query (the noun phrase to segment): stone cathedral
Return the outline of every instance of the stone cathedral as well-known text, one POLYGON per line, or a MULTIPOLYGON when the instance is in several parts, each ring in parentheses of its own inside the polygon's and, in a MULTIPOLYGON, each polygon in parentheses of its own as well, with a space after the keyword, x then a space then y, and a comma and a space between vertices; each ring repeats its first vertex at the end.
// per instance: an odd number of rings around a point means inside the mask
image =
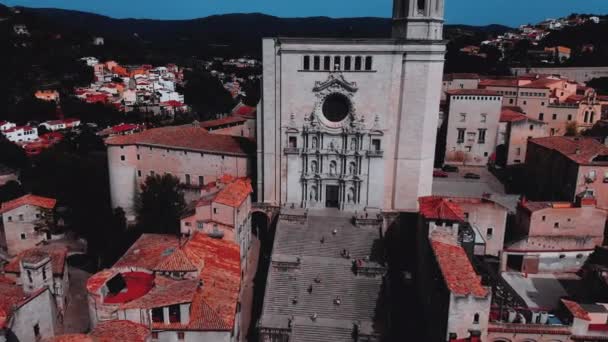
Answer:
POLYGON ((442 37, 444 0, 394 0, 392 37, 384 39, 270 38, 263 40, 263 96, 257 122, 258 150, 258 202, 301 208, 336 208, 349 211, 368 209, 407 211, 417 210, 417 197, 431 195, 434 155, 445 47, 442 37))

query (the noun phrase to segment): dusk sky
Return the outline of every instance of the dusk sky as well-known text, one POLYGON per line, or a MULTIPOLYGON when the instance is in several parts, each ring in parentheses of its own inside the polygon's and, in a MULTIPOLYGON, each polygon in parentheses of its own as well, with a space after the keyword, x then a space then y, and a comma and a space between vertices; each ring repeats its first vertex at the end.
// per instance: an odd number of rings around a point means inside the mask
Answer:
MULTIPOLYGON (((106 15, 117 18, 188 19, 216 14, 259 12, 282 17, 327 16, 334 17, 389 16, 391 12, 392 0, 310 0, 303 1, 285 0, 126 0, 104 0, 100 1, 80 0, 0 0, 3 4, 11 6, 16 5, 31 7, 49 7, 80 10, 106 15)), ((446 0, 446 17, 449 24, 469 24, 478 25, 495 23, 513 26, 530 22, 537 22, 546 18, 564 16, 573 12, 584 13, 608 14, 608 0, 446 0)))

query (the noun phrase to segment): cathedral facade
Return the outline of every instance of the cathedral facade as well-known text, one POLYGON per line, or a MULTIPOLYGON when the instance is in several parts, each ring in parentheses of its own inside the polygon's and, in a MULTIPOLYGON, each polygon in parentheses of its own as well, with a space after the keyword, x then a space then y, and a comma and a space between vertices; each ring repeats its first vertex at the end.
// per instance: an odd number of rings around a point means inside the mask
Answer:
POLYGON ((431 193, 436 133, 445 49, 442 37, 443 15, 443 0, 394 0, 393 37, 385 39, 269 38, 263 40, 263 95, 257 123, 258 137, 258 196, 260 202, 276 205, 306 208, 337 208, 350 211, 372 209, 408 211, 417 210, 417 198, 431 193))

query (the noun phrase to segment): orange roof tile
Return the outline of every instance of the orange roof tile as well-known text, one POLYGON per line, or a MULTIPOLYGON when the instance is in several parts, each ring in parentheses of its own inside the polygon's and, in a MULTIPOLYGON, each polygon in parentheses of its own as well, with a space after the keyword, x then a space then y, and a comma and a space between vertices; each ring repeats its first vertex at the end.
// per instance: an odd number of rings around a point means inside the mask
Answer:
POLYGON ((517 87, 519 83, 519 80, 514 78, 507 78, 505 79, 485 79, 481 80, 479 85, 487 87, 487 86, 502 87, 517 87))
POLYGON ((247 119, 245 118, 234 116, 229 116, 227 117, 215 120, 204 121, 200 123, 200 127, 207 129, 212 129, 214 128, 232 124, 241 124, 247 121, 247 119))
POLYGON ((474 270, 466 253, 462 247, 433 240, 430 241, 438 264, 443 276, 445 282, 448 288, 453 294, 463 296, 472 295, 476 297, 486 297, 489 293, 488 289, 482 286, 480 278, 474 270))
POLYGON ((178 248, 172 253, 163 259, 155 266, 154 271, 167 272, 194 272, 198 270, 190 261, 181 248, 178 248))
POLYGON ((240 206, 250 195, 253 191, 250 179, 245 179, 241 178, 236 180, 229 184, 219 191, 214 200, 214 202, 226 205, 232 207, 236 208, 240 206))
POLYGON ((546 124, 545 122, 529 117, 526 115, 522 113, 509 108, 503 108, 501 112, 500 120, 498 121, 503 122, 511 122, 530 121, 536 123, 542 124, 546 124))
POLYGON ((443 197, 435 196, 419 197, 420 211, 421 215, 428 219, 459 221, 464 221, 465 219, 463 210, 458 204, 454 203, 443 197))
POLYGON ((577 303, 573 301, 562 299, 561 301, 574 317, 580 319, 588 321, 591 321, 591 319, 587 312, 577 303))
POLYGON ((42 246, 34 248, 24 251, 15 257, 5 266, 4 271, 8 273, 20 274, 20 263, 23 259, 25 261, 36 262, 48 255, 51 257, 51 264, 54 276, 59 276, 64 274, 67 255, 68 251, 67 247, 51 245, 42 246))
POLYGON ((15 199, 11 201, 2 203, 0 210, 0 214, 7 212, 25 205, 30 205, 39 207, 47 209, 51 209, 55 208, 56 203, 56 199, 55 199, 28 194, 19 198, 15 199))
POLYGON ((229 154, 231 155, 244 156, 252 155, 255 151, 255 142, 248 138, 225 135, 211 134, 205 128, 189 125, 185 125, 152 129, 135 134, 111 137, 106 140, 106 145, 134 145, 153 146, 167 148, 173 148, 203 152, 229 154))
POLYGON ((65 334, 67 335, 63 335, 52 337, 43 341, 47 342, 94 342, 94 340, 89 336, 85 334, 65 334))
POLYGON ((592 138, 567 137, 563 136, 554 136, 550 137, 529 139, 529 143, 541 146, 559 153, 578 164, 587 165, 605 165, 607 162, 596 162, 594 159, 599 156, 608 156, 608 147, 592 138))
POLYGON ((147 234, 143 234, 127 251, 114 265, 115 268, 126 267, 140 267, 145 269, 152 270, 167 256, 173 251, 179 247, 179 237, 171 235, 147 234))
POLYGON ((121 305, 121 309, 131 309, 136 308, 149 309, 168 306, 176 304, 192 303, 195 294, 199 284, 197 280, 176 280, 172 282, 168 281, 166 285, 162 286, 154 286, 147 294, 125 304, 121 305))
POLYGON ((101 322, 91 331, 90 336, 96 340, 94 341, 105 342, 113 342, 117 341, 126 342, 143 342, 147 341, 150 335, 150 330, 143 325, 124 320, 116 320, 112 321, 101 322))
POLYGON ((5 328, 7 319, 8 320, 13 312, 15 307, 21 302, 27 298, 27 296, 23 290, 21 286, 5 283, 0 283, 0 328, 5 328))

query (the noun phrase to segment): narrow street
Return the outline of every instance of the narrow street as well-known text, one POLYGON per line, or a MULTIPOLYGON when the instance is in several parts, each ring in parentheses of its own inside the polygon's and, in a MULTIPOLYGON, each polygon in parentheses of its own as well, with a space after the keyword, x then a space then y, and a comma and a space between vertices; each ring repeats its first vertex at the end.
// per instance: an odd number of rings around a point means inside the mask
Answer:
POLYGON ((247 341, 247 334, 251 327, 256 322, 252 322, 253 305, 254 297, 254 281, 257 270, 260 248, 260 242, 257 238, 253 238, 251 244, 248 257, 247 269, 242 283, 241 296, 241 317, 242 323, 241 325, 242 329, 239 340, 242 342, 247 341))
POLYGON ((86 283, 91 274, 83 270, 70 266, 69 267, 70 286, 68 294, 68 303, 64 317, 63 328, 63 334, 80 333, 84 333, 88 332, 90 323, 87 302, 86 283))

